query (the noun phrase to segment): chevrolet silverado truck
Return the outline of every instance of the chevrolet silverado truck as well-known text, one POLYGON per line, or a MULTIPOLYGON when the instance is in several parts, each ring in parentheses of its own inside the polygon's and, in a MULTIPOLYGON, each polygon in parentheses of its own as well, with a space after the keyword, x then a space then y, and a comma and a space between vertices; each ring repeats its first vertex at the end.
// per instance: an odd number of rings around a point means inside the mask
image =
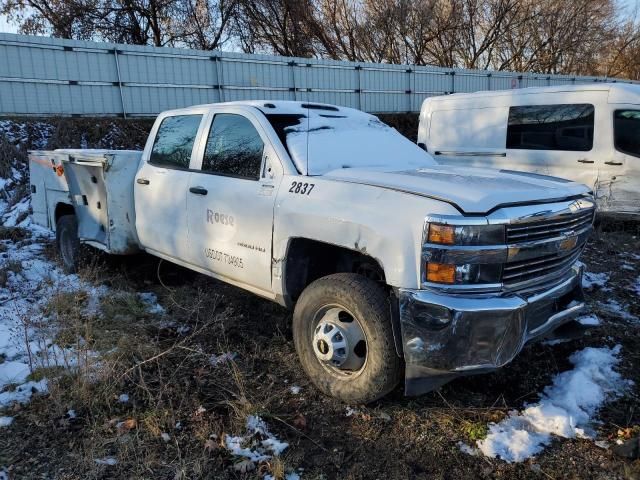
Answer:
POLYGON ((537 174, 439 165, 426 152, 371 115, 356 110, 324 104, 272 101, 253 101, 205 105, 160 113, 143 151, 87 150, 32 151, 30 157, 33 221, 54 230, 63 265, 70 272, 76 271, 84 244, 115 255, 143 251, 239 287, 293 309, 292 337, 303 368, 320 391, 351 403, 367 403, 386 395, 403 379, 406 395, 423 394, 459 376, 492 371, 510 362, 528 341, 544 337, 575 318, 584 308, 579 257, 592 228, 595 206, 590 189, 581 184, 537 174))

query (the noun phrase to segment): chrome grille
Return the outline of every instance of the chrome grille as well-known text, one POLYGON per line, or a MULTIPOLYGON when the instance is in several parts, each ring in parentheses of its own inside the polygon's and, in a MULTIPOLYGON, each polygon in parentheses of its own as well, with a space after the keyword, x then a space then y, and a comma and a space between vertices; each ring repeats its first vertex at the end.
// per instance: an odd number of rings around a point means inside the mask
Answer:
POLYGON ((595 210, 590 208, 570 213, 564 213, 543 219, 509 225, 506 229, 506 238, 508 245, 515 247, 516 251, 527 248, 536 250, 539 245, 544 246, 556 242, 560 247, 557 252, 550 253, 542 247, 539 255, 519 260, 515 258, 503 265, 502 282, 505 287, 517 290, 540 284, 547 284, 555 279, 562 278, 572 267, 578 259, 583 248, 594 217, 595 210), (574 244, 570 250, 563 251, 561 246, 566 241, 571 242, 573 240, 574 244))
POLYGON ((524 282, 528 282, 532 280, 541 281, 546 281, 561 276, 569 270, 579 257, 582 249, 582 244, 565 255, 555 254, 517 262, 508 263, 504 265, 503 274, 503 284, 508 287, 512 288, 517 287, 524 282))
POLYGON ((570 235, 589 227, 593 221, 594 210, 589 210, 576 213, 562 215, 552 219, 548 219, 520 224, 507 225, 506 238, 508 244, 521 243, 532 241, 548 239, 565 235, 570 235))

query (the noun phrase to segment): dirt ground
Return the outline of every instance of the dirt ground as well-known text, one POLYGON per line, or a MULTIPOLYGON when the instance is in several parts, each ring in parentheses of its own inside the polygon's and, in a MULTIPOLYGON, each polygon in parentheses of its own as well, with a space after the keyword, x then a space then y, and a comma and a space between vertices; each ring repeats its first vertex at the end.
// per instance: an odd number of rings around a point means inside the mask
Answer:
MULTIPOLYGON (((14 424, 2 430, 0 438, 0 465, 9 466, 10 478, 260 478, 293 470, 306 479, 446 478, 640 478, 640 462, 624 459, 586 439, 557 439, 537 457, 518 464, 464 454, 457 445, 461 441, 470 443, 486 434, 486 425, 535 400, 556 373, 571 369, 567 356, 586 346, 623 345, 622 375, 636 384, 623 398, 607 404, 599 413, 598 438, 612 440, 638 430, 640 423, 638 408, 640 321, 624 320, 602 306, 613 298, 625 306, 629 314, 640 318, 640 301, 631 287, 640 273, 637 231, 598 232, 593 238, 583 258, 590 272, 610 272, 609 290, 595 289, 589 292, 589 306, 604 321, 581 339, 552 346, 539 343, 527 346, 515 361, 498 372, 456 380, 436 392, 416 398, 404 398, 400 388, 374 406, 347 406, 318 393, 301 371, 291 340, 291 314, 287 310, 243 291, 142 254, 132 259, 102 258, 82 274, 92 282, 106 285, 114 291, 112 300, 103 300, 101 318, 76 319, 68 304, 81 299, 66 298, 56 304, 62 329, 71 335, 81 330, 94 350, 101 351, 109 373, 92 381, 79 375, 61 375, 46 396, 37 397, 27 406, 13 408, 14 424), (223 446, 224 434, 240 434, 249 414, 259 414, 278 438, 290 444, 279 459, 261 464, 258 470, 242 473, 237 460, 223 446), (154 291, 167 312, 163 324, 133 301, 136 291, 154 291), (232 351, 236 359, 214 366, 208 359, 232 351), (96 465, 94 459, 107 455, 118 459, 116 465, 96 465), (117 401, 121 391, 130 394, 127 404, 117 401), (132 422, 130 429, 113 426, 123 420, 132 422), (163 442, 160 432, 170 432, 171 439, 163 442), (75 419, 64 413, 74 408, 75 419), (294 385, 301 388, 298 394, 291 393, 294 385)), ((46 252, 54 258, 53 247, 46 252)))

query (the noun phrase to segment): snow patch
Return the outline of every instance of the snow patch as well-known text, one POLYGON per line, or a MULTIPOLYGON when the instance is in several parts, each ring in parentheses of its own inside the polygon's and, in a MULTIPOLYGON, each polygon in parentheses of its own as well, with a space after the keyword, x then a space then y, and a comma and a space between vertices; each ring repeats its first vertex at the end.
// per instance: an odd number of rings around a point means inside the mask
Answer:
POLYGON ((106 458, 99 459, 95 459, 94 462, 99 465, 105 465, 112 466, 117 464, 118 463, 116 459, 112 457, 104 457, 106 458))
POLYGON ((62 293, 84 292, 89 304, 99 305, 99 300, 108 290, 104 287, 95 287, 80 280, 77 275, 67 275, 44 256, 44 249, 52 240, 51 232, 29 223, 30 219, 21 222, 31 237, 17 242, 3 239, 0 243, 5 251, 0 258, 0 264, 6 272, 6 280, 0 288, 0 354, 5 360, 0 365, 0 408, 8 406, 15 402, 27 403, 35 393, 47 393, 48 383, 46 378, 28 381, 33 370, 60 367, 70 369, 79 367, 86 359, 72 348, 62 348, 54 343, 56 332, 55 320, 46 315, 46 308, 51 299, 62 293))
POLYGON ((596 326, 600 324, 601 323, 599 318, 594 314, 590 314, 582 316, 581 316, 576 319, 581 325, 586 326, 596 326))
POLYGON ((247 418, 246 425, 246 434, 242 436, 233 436, 227 435, 225 438, 225 446, 233 455, 245 458, 251 462, 258 463, 269 460, 274 456, 278 456, 288 447, 288 443, 280 441, 269 430, 266 423, 258 416, 251 415, 247 418))
POLYGON ((7 427, 11 425, 14 419, 12 418, 14 417, 4 416, 0 416, 0 427, 7 427))
POLYGON ((294 395, 298 395, 301 391, 301 387, 295 385, 290 387, 290 392, 294 395))
POLYGON ((227 352, 219 355, 212 354, 209 358, 209 363, 212 367, 216 367, 223 364, 233 361, 237 357, 236 353, 227 352))
POLYGON ((597 302, 597 304, 600 308, 606 312, 611 315, 618 316, 624 320, 631 321, 636 321, 639 319, 627 311, 626 306, 623 306, 621 303, 614 299, 610 299, 605 302, 597 302))
POLYGON ((499 458, 507 462, 521 462, 539 453, 551 442, 553 435, 565 438, 591 438, 594 434, 591 428, 594 415, 604 402, 620 395, 630 383, 622 378, 613 368, 619 363, 620 345, 613 348, 586 348, 572 354, 570 360, 575 369, 557 374, 551 386, 546 387, 539 402, 529 406, 520 412, 512 411, 508 417, 499 423, 489 425, 489 432, 486 438, 476 442, 477 449, 468 446, 460 447, 467 453, 481 453, 489 457, 499 458))
POLYGON ((583 288, 588 289, 592 289, 595 287, 604 288, 609 280, 610 274, 605 272, 601 273, 594 273, 585 271, 583 276, 582 283, 583 288))
POLYGON ((144 305, 147 312, 151 314, 158 314, 160 315, 165 313, 165 309, 158 302, 156 294, 148 292, 137 293, 140 300, 144 305))

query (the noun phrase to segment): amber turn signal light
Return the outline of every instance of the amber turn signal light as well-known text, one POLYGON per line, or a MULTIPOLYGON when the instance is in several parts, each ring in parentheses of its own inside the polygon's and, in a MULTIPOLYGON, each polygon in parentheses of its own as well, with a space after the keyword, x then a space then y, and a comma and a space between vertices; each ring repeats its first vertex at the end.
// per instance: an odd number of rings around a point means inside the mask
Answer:
POLYGON ((427 281, 431 282, 451 284, 455 283, 455 265, 448 264, 434 263, 429 262, 427 265, 427 281))
POLYGON ((440 224, 429 224, 428 241, 430 243, 442 244, 451 245, 455 244, 455 230, 453 226, 440 224))

